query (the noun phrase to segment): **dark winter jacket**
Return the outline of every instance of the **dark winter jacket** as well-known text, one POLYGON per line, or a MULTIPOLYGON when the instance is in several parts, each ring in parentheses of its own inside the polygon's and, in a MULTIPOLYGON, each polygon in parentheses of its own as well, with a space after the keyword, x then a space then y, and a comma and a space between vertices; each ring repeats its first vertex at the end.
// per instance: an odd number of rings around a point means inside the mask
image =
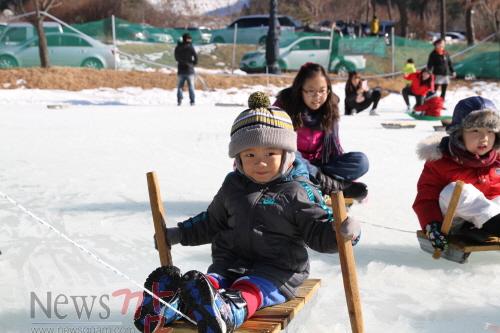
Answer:
POLYGON ((484 194, 488 199, 492 199, 500 195, 500 160, 498 160, 490 166, 475 167, 469 166, 456 156, 452 156, 449 152, 440 150, 440 145, 442 138, 438 136, 432 136, 419 144, 417 151, 420 159, 426 160, 424 167, 417 184, 417 195, 414 202, 413 208, 424 231, 426 225, 434 221, 442 221, 443 217, 439 204, 439 196, 444 187, 450 183, 459 180, 463 181, 474 186, 484 194))
POLYGON ((193 47, 191 43, 179 42, 175 49, 175 59, 178 63, 178 75, 189 75, 194 74, 194 67, 197 63, 198 60, 196 52, 193 47))
POLYGON ((337 251, 336 237, 332 227, 332 212, 325 204, 317 190, 305 177, 296 175, 297 170, 295 166, 292 171, 282 178, 266 184, 257 184, 237 171, 228 174, 222 186, 205 212, 178 224, 181 234, 181 245, 191 245, 212 244, 212 263, 207 272, 235 278, 245 275, 258 275, 273 281, 283 294, 290 298, 294 296, 296 288, 302 284, 309 274, 309 263, 306 245, 316 251, 331 253, 337 251))
POLYGON ((430 54, 428 58, 427 68, 435 75, 451 75, 454 71, 450 57, 448 52, 444 51, 445 52, 441 55, 434 49, 430 54))

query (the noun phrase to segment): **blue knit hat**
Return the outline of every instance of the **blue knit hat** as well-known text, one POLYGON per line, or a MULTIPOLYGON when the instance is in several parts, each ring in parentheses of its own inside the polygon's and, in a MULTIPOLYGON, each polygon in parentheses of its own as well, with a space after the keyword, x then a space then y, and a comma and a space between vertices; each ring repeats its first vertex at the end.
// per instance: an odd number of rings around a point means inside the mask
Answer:
POLYGON ((494 104, 491 100, 478 96, 475 96, 463 99, 458 102, 454 110, 451 124, 447 128, 447 132, 451 134, 453 132, 459 129, 477 127, 491 128, 496 132, 500 132, 500 123, 499 112, 494 104))
POLYGON ((297 149, 297 136, 294 130, 292 120, 286 112, 278 108, 270 106, 269 98, 263 92, 257 92, 250 95, 248 102, 249 108, 238 115, 233 124, 231 130, 231 138, 229 146, 229 156, 233 158, 237 156, 240 152, 252 147, 267 147, 280 148, 289 152, 295 152, 297 149))

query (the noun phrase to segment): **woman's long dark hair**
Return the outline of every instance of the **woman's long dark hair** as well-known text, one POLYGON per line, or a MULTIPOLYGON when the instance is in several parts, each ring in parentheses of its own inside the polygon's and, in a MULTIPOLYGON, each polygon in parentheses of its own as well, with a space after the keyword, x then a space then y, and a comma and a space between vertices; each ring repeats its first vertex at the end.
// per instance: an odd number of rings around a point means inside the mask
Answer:
POLYGON ((427 69, 425 68, 421 70, 419 74, 419 79, 422 85, 423 84, 424 84, 429 87, 431 86, 432 78, 432 73, 427 69), (423 75, 424 73, 428 73, 429 75, 429 77, 425 80, 423 79, 423 75))
POLYGON ((359 75, 356 71, 352 71, 348 73, 348 78, 346 82, 345 89, 346 96, 352 94, 357 94, 357 91, 361 82, 356 85, 352 84, 354 83, 352 82, 355 77, 359 77, 359 75))
POLYGON ((332 131, 334 125, 340 117, 338 107, 339 98, 332 90, 331 80, 329 78, 324 68, 320 65, 316 63, 305 63, 300 69, 295 78, 291 87, 286 89, 279 93, 278 98, 281 102, 284 108, 291 118, 295 129, 301 128, 303 124, 301 116, 301 113, 307 108, 302 97, 302 91, 305 81, 316 76, 320 75, 324 77, 327 84, 328 94, 326 100, 317 111, 322 115, 321 123, 323 130, 328 132, 332 131))

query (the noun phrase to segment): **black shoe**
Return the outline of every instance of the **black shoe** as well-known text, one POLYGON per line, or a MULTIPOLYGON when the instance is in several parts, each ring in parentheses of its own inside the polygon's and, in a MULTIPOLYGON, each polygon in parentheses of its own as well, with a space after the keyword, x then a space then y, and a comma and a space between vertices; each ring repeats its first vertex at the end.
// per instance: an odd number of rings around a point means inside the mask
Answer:
POLYGON ((494 236, 500 237, 500 214, 495 216, 483 224, 482 229, 483 230, 487 233, 494 236))
POLYGON ((345 198, 351 198, 359 202, 363 201, 366 197, 367 197, 368 193, 367 185, 363 183, 359 182, 352 182, 350 185, 345 188, 344 187, 343 193, 345 198))
POLYGON ((195 105, 195 102, 190 102, 190 105, 193 106, 195 105))
POLYGON ((495 237, 490 233, 484 229, 484 225, 481 229, 476 228, 473 224, 469 222, 465 222, 459 229, 453 232, 453 236, 455 236, 462 240, 475 243, 482 244, 486 244, 498 241, 498 237, 495 237))

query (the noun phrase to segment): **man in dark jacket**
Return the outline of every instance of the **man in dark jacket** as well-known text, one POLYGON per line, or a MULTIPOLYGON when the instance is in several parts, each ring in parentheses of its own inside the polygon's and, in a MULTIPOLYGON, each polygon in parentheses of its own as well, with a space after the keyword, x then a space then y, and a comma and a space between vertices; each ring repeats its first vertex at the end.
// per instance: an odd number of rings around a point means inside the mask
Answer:
POLYGON ((182 37, 182 42, 179 42, 175 49, 175 59, 178 63, 177 84, 177 101, 178 105, 181 105, 183 97, 183 87, 185 82, 187 81, 189 90, 190 104, 193 105, 195 104, 195 99, 194 84, 195 76, 194 67, 197 63, 197 55, 192 45, 192 38, 190 34, 186 33, 182 37))

